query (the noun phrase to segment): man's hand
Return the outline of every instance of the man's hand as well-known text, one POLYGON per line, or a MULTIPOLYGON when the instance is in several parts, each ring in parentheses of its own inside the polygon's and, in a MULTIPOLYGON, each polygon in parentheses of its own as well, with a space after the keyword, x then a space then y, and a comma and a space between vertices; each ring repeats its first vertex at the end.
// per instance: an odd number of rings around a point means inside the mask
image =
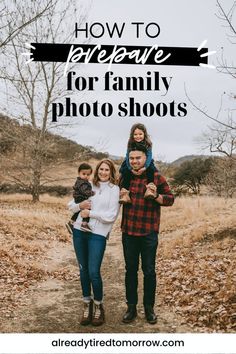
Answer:
POLYGON ((155 195, 157 192, 157 186, 152 182, 151 182, 146 186, 151 189, 151 190, 155 195))
POLYGON ((163 203, 163 196, 157 193, 157 186, 153 183, 152 182, 147 185, 151 190, 152 190, 155 195, 156 193, 156 196, 155 201, 159 203, 161 206, 163 203))
POLYGON ((86 200, 84 201, 80 203, 79 202, 79 206, 81 210, 86 209, 91 209, 91 201, 90 200, 86 200))
POLYGON ((80 213, 80 214, 82 218, 86 218, 89 217, 90 212, 91 211, 87 209, 83 209, 80 213))

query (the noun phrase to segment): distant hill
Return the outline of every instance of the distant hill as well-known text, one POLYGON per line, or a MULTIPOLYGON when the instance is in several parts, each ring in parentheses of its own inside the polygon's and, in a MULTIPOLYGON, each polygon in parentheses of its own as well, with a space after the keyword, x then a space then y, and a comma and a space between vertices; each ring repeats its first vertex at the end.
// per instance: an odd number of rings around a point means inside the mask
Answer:
MULTIPOLYGON (((190 161, 197 158, 205 159, 209 157, 209 155, 185 155, 173 161, 174 162, 167 163, 160 160, 161 161, 156 161, 156 163, 159 167, 162 166, 162 167, 165 166, 165 167, 170 166, 176 167, 180 166, 183 162, 188 161, 190 161)), ((114 155, 109 155, 109 159, 110 158, 115 161, 119 161, 124 159, 125 157, 114 155)))
POLYGON ((179 158, 170 163, 171 166, 175 166, 176 167, 180 166, 183 162, 187 161, 191 161, 197 158, 205 159, 209 158, 209 155, 186 155, 184 156, 179 158))
POLYGON ((115 161, 117 161, 125 158, 120 156, 114 155, 109 155, 109 158, 115 161))
MULTIPOLYGON (((89 158, 100 159, 108 157, 117 162, 118 163, 124 159, 124 157, 115 155, 109 155, 109 153, 105 153, 99 152, 95 150, 90 146, 84 146, 77 143, 76 142, 58 135, 50 133, 47 133, 47 141, 50 141, 49 148, 47 152, 47 158, 51 161, 59 158, 64 159, 71 158, 76 155, 81 153, 86 154, 89 158)), ((17 143, 16 136, 22 135, 23 139, 28 136, 33 136, 31 135, 39 133, 29 125, 20 125, 18 121, 14 119, 4 116, 0 114, 0 151, 1 155, 7 154, 13 152, 16 154, 18 149, 17 143)), ((176 167, 180 166, 183 162, 192 160, 196 158, 207 158, 210 156, 204 155, 188 155, 181 157, 172 162, 167 164, 160 161, 157 163, 159 167, 163 165, 166 167, 166 165, 176 167)))
MULTIPOLYGON (((59 135, 47 132, 46 135, 45 140, 47 143, 47 147, 46 157, 48 161, 58 160, 58 158, 63 159, 70 159, 77 155, 82 154, 88 156, 89 158, 100 159, 107 157, 108 155, 107 153, 97 152, 92 147, 88 146, 84 146, 77 143, 69 139, 63 137, 59 135)), ((37 129, 33 129, 33 128, 30 124, 20 125, 18 121, 14 119, 4 116, 0 114, 0 154, 3 156, 14 152, 15 156, 22 149, 18 143, 20 140, 25 141, 30 137, 35 136, 41 132, 37 129)))

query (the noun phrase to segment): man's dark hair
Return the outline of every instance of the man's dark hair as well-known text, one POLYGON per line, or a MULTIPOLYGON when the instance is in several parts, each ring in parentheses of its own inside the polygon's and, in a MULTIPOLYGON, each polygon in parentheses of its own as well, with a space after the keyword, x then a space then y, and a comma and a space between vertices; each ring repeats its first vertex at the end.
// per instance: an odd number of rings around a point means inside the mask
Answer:
POLYGON ((147 154, 147 149, 144 143, 142 142, 135 142, 131 144, 128 151, 130 152, 133 151, 141 151, 145 153, 146 156, 147 154))
POLYGON ((78 172, 80 172, 82 170, 91 170, 91 174, 92 172, 92 167, 87 163, 81 163, 78 168, 78 172))

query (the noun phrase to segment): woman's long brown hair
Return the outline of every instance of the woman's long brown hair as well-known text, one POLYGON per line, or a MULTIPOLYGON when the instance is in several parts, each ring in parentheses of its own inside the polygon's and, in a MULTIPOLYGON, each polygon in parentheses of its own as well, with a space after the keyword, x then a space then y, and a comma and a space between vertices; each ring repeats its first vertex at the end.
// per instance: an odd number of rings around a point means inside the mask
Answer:
POLYGON ((110 169, 110 183, 115 184, 117 184, 116 171, 113 161, 112 161, 109 159, 102 159, 97 165, 95 169, 93 180, 93 184, 96 186, 99 186, 99 182, 100 182, 98 175, 98 171, 100 167, 102 164, 103 163, 107 164, 110 169))

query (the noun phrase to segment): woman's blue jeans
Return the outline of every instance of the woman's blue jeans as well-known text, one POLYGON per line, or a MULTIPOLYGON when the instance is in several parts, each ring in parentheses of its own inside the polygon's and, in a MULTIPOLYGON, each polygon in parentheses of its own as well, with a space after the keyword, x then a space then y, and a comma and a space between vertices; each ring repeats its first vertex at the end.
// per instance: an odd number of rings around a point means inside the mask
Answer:
POLYGON ((80 278, 82 289, 83 297, 87 298, 91 297, 91 287, 92 287, 94 298, 94 300, 101 302, 103 298, 103 284, 100 272, 101 265, 104 253, 106 246, 106 237, 88 232, 81 231, 77 229, 74 229, 73 234, 73 239, 74 247, 76 255, 80 270, 80 278))

